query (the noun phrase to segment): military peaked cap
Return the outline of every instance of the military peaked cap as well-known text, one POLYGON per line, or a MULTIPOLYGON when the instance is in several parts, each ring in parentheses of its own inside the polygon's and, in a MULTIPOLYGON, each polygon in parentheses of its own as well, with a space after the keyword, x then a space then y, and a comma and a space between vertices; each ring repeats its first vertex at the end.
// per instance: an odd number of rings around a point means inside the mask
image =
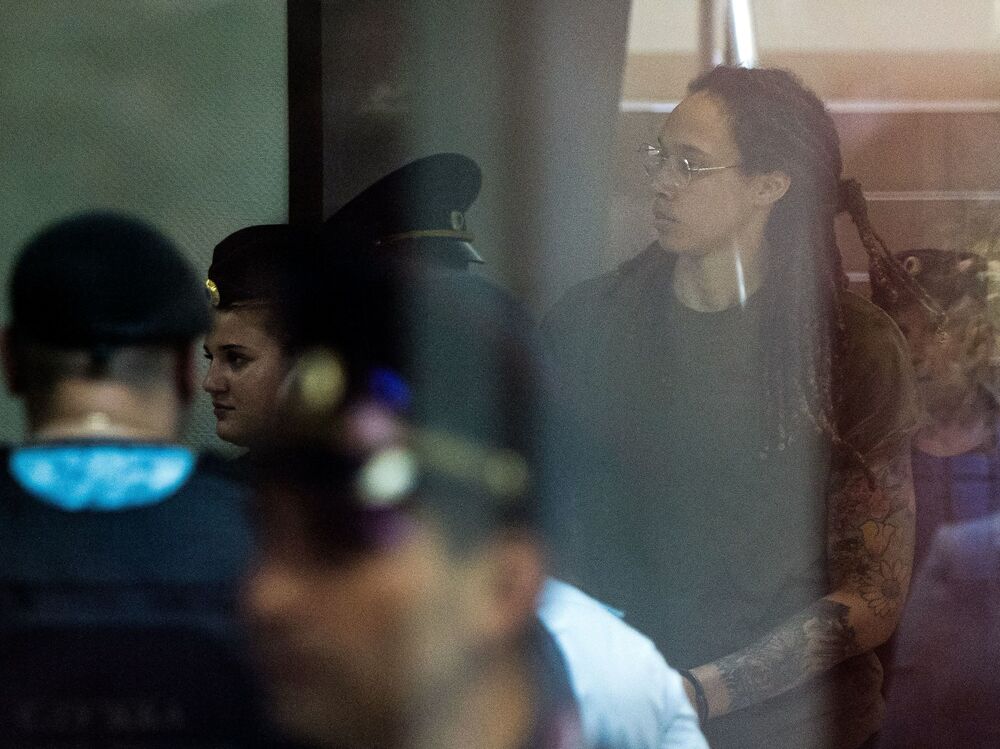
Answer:
POLYGON ((252 302, 283 304, 297 296, 302 290, 302 285, 309 272, 314 230, 286 224, 267 224, 245 227, 227 236, 215 247, 205 286, 213 306, 224 308, 237 304, 252 302))
POLYGON ((477 197, 481 186, 481 171, 473 160, 457 153, 440 153, 413 161, 385 176, 354 197, 327 220, 324 227, 324 239, 334 250, 363 251, 375 249, 424 251, 449 265, 465 266, 484 261, 471 244, 474 238, 467 228, 465 214, 477 197))

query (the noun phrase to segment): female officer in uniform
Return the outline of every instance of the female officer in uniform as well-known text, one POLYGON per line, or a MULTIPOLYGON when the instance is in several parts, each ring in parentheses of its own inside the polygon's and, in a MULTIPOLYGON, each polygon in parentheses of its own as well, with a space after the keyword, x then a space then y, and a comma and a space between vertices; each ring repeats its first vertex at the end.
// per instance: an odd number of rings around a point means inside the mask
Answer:
POLYGON ((202 386, 211 397, 219 438, 236 445, 250 448, 262 434, 272 414, 270 409, 306 331, 302 322, 305 315, 298 312, 302 280, 309 267, 310 242, 307 232, 287 225, 262 225, 244 228, 225 238, 215 249, 206 284, 215 312, 213 326, 205 341, 205 356, 211 362, 202 386))

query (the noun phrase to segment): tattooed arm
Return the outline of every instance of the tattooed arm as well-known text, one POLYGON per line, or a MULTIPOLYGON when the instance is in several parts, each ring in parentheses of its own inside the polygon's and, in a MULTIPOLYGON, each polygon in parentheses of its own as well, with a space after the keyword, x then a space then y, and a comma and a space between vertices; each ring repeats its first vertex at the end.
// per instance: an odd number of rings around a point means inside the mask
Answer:
POLYGON ((835 471, 828 494, 827 545, 831 592, 745 648, 692 670, 706 692, 710 718, 766 700, 798 685, 851 656, 869 650, 883 643, 892 634, 901 613, 910 576, 914 529, 914 502, 909 449, 903 445, 881 460, 871 460, 870 467, 878 482, 873 490, 864 472, 860 469, 835 471))

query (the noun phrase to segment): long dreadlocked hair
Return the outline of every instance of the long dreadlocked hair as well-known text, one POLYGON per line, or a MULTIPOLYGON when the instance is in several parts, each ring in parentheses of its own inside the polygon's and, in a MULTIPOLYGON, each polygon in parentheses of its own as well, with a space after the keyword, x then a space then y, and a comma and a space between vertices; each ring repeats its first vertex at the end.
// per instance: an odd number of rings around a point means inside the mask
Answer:
POLYGON ((844 395, 837 379, 843 371, 845 352, 845 323, 839 292, 848 286, 835 236, 834 220, 839 211, 848 210, 868 255, 870 273, 874 279, 906 277, 868 221, 866 204, 860 185, 854 180, 841 180, 842 159, 836 127, 821 100, 791 72, 777 69, 718 66, 695 79, 688 87, 689 93, 704 92, 721 101, 728 115, 729 124, 740 152, 742 171, 748 175, 779 171, 791 178, 788 190, 774 206, 765 230, 764 273, 771 287, 762 319, 768 382, 768 421, 777 436, 773 449, 783 449, 790 439, 792 423, 805 418, 830 438, 836 448, 860 460, 859 452, 842 440, 837 425, 838 406, 844 395))

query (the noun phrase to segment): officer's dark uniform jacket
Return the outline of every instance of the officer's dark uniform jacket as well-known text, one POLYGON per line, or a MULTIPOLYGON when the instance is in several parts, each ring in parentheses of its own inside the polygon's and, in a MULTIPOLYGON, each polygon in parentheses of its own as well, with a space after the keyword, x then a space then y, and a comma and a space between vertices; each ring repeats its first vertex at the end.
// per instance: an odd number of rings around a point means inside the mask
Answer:
MULTIPOLYGON (((244 490, 230 478, 224 460, 199 456, 177 445, 118 442, 51 442, 0 449, 0 637, 40 643, 22 665, 8 647, 0 659, 1 670, 28 678, 38 663, 48 663, 44 650, 66 646, 75 655, 73 635, 53 635, 57 647, 45 639, 47 632, 108 632, 113 653, 114 638, 120 636, 126 663, 149 657, 167 670, 178 660, 199 659, 196 648, 207 647, 204 663, 206 671, 219 651, 236 663, 242 658, 233 615, 236 584, 250 553, 250 534, 244 514, 244 490), (141 634, 159 627, 178 634, 162 638, 167 650, 177 646, 177 654, 150 651, 141 634), (129 638, 138 632, 134 654, 129 654, 129 638)), ((47 697, 62 683, 56 678, 37 688, 47 697)), ((169 678, 156 666, 139 681, 169 678)), ((38 725, 25 725, 24 730, 38 730, 38 725)), ((114 720, 127 720, 127 710, 114 720)), ((190 662, 180 676, 191 673, 190 662)))

